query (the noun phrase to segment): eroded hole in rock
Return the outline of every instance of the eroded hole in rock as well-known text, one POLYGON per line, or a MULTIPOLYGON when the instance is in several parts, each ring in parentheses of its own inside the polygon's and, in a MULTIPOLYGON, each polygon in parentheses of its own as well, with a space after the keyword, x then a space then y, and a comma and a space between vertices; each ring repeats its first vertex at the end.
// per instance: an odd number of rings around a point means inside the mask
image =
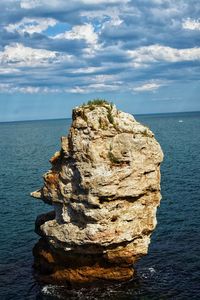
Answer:
POLYGON ((111 219, 111 222, 113 222, 117 221, 118 217, 117 216, 113 216, 111 219))

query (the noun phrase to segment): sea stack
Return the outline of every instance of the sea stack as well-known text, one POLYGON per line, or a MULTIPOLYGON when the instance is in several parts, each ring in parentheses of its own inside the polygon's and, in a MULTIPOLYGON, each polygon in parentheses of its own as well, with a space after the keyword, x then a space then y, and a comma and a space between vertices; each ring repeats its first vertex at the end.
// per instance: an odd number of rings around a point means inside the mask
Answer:
POLYGON ((61 137, 61 150, 55 153, 50 160, 52 167, 44 176, 44 187, 30 195, 40 198, 46 203, 52 205, 53 210, 49 213, 38 216, 36 222, 36 232, 42 237, 33 249, 34 265, 37 270, 41 280, 48 283, 59 282, 81 283, 101 281, 125 281, 135 277, 134 265, 137 260, 148 252, 151 234, 156 225, 156 211, 161 199, 160 188, 160 164, 163 159, 163 153, 151 130, 137 122, 132 115, 117 110, 116 106, 102 100, 95 100, 74 109, 72 116, 72 123, 68 136, 61 137))

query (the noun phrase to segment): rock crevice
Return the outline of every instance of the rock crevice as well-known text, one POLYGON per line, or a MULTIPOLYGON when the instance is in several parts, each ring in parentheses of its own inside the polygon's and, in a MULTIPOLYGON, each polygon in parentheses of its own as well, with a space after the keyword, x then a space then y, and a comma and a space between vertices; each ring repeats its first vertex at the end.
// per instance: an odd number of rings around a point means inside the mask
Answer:
POLYGON ((55 211, 39 216, 36 221, 36 232, 42 237, 34 248, 35 266, 38 270, 42 280, 46 282, 64 281, 71 282, 83 282, 103 280, 129 280, 134 274, 133 264, 142 256, 147 254, 150 236, 156 225, 156 210, 160 202, 160 164, 163 159, 162 151, 152 132, 146 127, 137 122, 132 115, 119 111, 111 104, 104 102, 100 104, 91 104, 78 107, 73 110, 71 127, 68 136, 61 138, 61 149, 50 160, 52 167, 44 176, 44 187, 32 193, 33 197, 40 198, 45 202, 53 206, 55 211))

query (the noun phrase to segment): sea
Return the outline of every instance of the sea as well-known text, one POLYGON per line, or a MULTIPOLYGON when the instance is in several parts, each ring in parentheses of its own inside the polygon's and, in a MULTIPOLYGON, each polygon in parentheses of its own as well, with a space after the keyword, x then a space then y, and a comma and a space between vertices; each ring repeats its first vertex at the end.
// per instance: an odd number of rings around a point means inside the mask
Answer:
POLYGON ((0 274, 0 300, 6 300, 11 299, 15 300, 32 299, 44 300, 65 299, 100 299, 123 300, 139 299, 144 300, 163 299, 200 299, 200 111, 191 113, 183 113, 144 115, 134 116, 137 120, 148 126, 153 131, 163 150, 165 157, 161 167, 162 180, 161 184, 162 190, 162 201, 157 213, 157 219, 158 223, 151 240, 148 255, 142 258, 136 265, 137 275, 135 279, 127 283, 104 285, 97 287, 76 287, 70 288, 63 285, 43 285, 37 282, 32 266, 33 262, 32 249, 39 238, 34 232, 34 223, 37 215, 52 210, 49 206, 38 200, 31 198, 29 194, 42 186, 42 174, 50 168, 49 159, 60 147, 60 136, 67 135, 71 119, 59 120, 31 121, 0 123, 0 274))

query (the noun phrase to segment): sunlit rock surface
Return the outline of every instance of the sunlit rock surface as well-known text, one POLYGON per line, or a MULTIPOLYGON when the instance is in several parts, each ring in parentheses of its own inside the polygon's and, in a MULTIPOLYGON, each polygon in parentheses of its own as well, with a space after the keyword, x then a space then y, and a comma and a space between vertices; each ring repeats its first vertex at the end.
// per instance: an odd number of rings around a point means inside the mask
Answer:
POLYGON ((162 151, 152 132, 146 127, 137 122, 132 115, 117 110, 115 106, 105 103, 97 105, 93 104, 78 107, 73 110, 73 119, 69 135, 61 138, 61 150, 51 158, 52 169, 44 175, 44 187, 38 191, 32 193, 33 197, 40 198, 45 202, 52 205, 53 209, 50 213, 39 216, 36 221, 36 232, 42 237, 33 250, 35 261, 34 265, 38 271, 40 279, 46 282, 89 282, 102 280, 123 281, 131 279, 134 275, 134 263, 142 256, 147 254, 151 234, 156 225, 156 211, 161 199, 160 190, 160 164, 163 159, 162 151))

